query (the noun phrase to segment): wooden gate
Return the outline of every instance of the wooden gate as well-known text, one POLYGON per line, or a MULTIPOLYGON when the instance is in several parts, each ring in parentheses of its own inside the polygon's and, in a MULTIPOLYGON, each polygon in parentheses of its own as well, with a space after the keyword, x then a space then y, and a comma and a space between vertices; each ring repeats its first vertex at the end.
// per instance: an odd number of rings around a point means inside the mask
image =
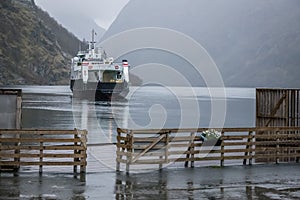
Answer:
MULTIPOLYGON (((289 127, 300 127, 300 89, 256 89, 256 127, 278 127, 282 126, 289 127)), ((275 133, 265 131, 263 132, 259 132, 256 134, 266 135, 270 135, 275 133)), ((300 132, 290 131, 286 131, 285 134, 295 134, 300 132)), ((285 148, 286 153, 295 153, 288 148, 285 148)), ((293 159, 291 158, 283 158, 278 161, 289 161, 286 159, 293 159)), ((256 160, 257 163, 261 161, 265 162, 267 160, 256 160)), ((262 146, 268 148, 268 147, 272 148, 272 146, 262 146)), ((257 150, 256 154, 262 153, 266 152, 258 152, 257 150)), ((272 161, 271 159, 267 161, 272 161)))
POLYGON ((259 127, 289 126, 292 127, 300 125, 300 89, 256 89, 256 126, 259 127))

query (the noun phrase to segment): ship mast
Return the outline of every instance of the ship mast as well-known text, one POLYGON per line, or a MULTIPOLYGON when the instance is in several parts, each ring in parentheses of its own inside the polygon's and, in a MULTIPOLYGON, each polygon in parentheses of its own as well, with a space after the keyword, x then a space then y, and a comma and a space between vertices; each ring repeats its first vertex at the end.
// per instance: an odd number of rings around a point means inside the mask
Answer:
POLYGON ((94 45, 95 43, 94 39, 95 33, 94 29, 92 29, 92 36, 91 49, 94 49, 94 45))
POLYGON ((95 33, 94 29, 92 29, 92 41, 89 42, 89 50, 88 48, 89 56, 87 57, 93 57, 95 53, 95 42, 96 44, 94 36, 96 35, 96 31, 95 33))

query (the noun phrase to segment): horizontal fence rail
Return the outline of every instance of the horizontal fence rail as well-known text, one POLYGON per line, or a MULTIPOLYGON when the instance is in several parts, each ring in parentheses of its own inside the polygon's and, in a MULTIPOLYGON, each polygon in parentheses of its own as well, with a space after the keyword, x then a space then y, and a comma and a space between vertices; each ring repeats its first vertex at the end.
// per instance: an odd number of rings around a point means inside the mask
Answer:
POLYGON ((245 164, 252 164, 253 160, 264 158, 268 162, 279 162, 279 158, 285 158, 285 162, 299 162, 300 154, 300 127, 258 127, 256 128, 231 128, 213 129, 222 134, 218 140, 209 140, 203 141, 201 135, 208 128, 188 129, 133 130, 123 129, 117 129, 117 148, 116 152, 117 156, 116 161, 117 164, 116 169, 120 172, 120 163, 126 164, 126 172, 129 172, 130 165, 143 164, 158 164, 160 169, 165 164, 176 162, 184 162, 186 167, 189 165, 194 168, 194 161, 220 161, 220 166, 223 166, 225 160, 240 160, 245 164))
POLYGON ((73 166, 74 173, 77 172, 77 166, 80 166, 80 173, 85 173, 87 162, 86 163, 87 154, 87 131, 85 130, 29 130, 19 129, 13 130, 9 129, 3 130, 0 129, 0 170, 6 170, 11 169, 16 170, 20 168, 20 166, 39 166, 39 171, 42 172, 44 166, 73 166))

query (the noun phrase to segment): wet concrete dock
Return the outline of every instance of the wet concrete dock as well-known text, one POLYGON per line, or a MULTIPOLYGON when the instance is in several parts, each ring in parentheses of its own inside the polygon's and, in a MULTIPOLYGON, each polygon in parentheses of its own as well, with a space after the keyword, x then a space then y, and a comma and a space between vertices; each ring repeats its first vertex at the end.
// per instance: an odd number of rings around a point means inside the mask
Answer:
POLYGON ((47 172, 40 176, 37 172, 20 172, 18 176, 14 176, 10 173, 2 173, 0 180, 0 199, 79 199, 183 199, 246 199, 250 200, 255 199, 300 199, 300 177, 299 172, 300 168, 300 164, 273 164, 271 165, 237 166, 222 167, 224 168, 211 167, 167 169, 146 172, 132 173, 129 175, 108 170, 103 172, 88 172, 86 175, 86 183, 70 174, 66 173, 53 173, 47 172))

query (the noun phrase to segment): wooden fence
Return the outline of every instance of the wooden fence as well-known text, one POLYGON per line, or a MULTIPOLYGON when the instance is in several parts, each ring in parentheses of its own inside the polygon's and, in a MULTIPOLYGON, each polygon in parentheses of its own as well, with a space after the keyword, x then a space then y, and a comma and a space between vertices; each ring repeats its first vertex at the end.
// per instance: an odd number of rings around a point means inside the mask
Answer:
POLYGON ((83 130, 23 130, 13 130, 7 129, 5 130, 0 130, 0 170, 12 169, 16 170, 20 168, 20 166, 39 166, 39 171, 42 172, 44 166, 73 166, 74 172, 77 172, 77 166, 80 166, 80 172, 84 173, 86 169, 86 160, 87 156, 86 152, 87 148, 87 131, 83 130))
POLYGON ((216 141, 202 141, 200 134, 208 129, 203 128, 195 129, 173 129, 151 130, 137 130, 117 129, 117 148, 116 169, 120 172, 120 163, 126 164, 126 172, 129 172, 130 165, 143 164, 158 164, 160 169, 165 164, 176 162, 184 162, 186 167, 190 164, 192 168, 195 161, 220 161, 220 165, 223 166, 225 160, 241 160, 245 165, 248 161, 250 165, 255 159, 264 158, 274 158, 277 163, 281 157, 288 157, 293 159, 294 161, 299 162, 300 154, 300 127, 259 127, 255 128, 232 128, 214 129, 221 133, 220 142, 220 146, 215 146, 216 141), (265 132, 274 134, 255 134, 259 132, 261 133, 265 132))

